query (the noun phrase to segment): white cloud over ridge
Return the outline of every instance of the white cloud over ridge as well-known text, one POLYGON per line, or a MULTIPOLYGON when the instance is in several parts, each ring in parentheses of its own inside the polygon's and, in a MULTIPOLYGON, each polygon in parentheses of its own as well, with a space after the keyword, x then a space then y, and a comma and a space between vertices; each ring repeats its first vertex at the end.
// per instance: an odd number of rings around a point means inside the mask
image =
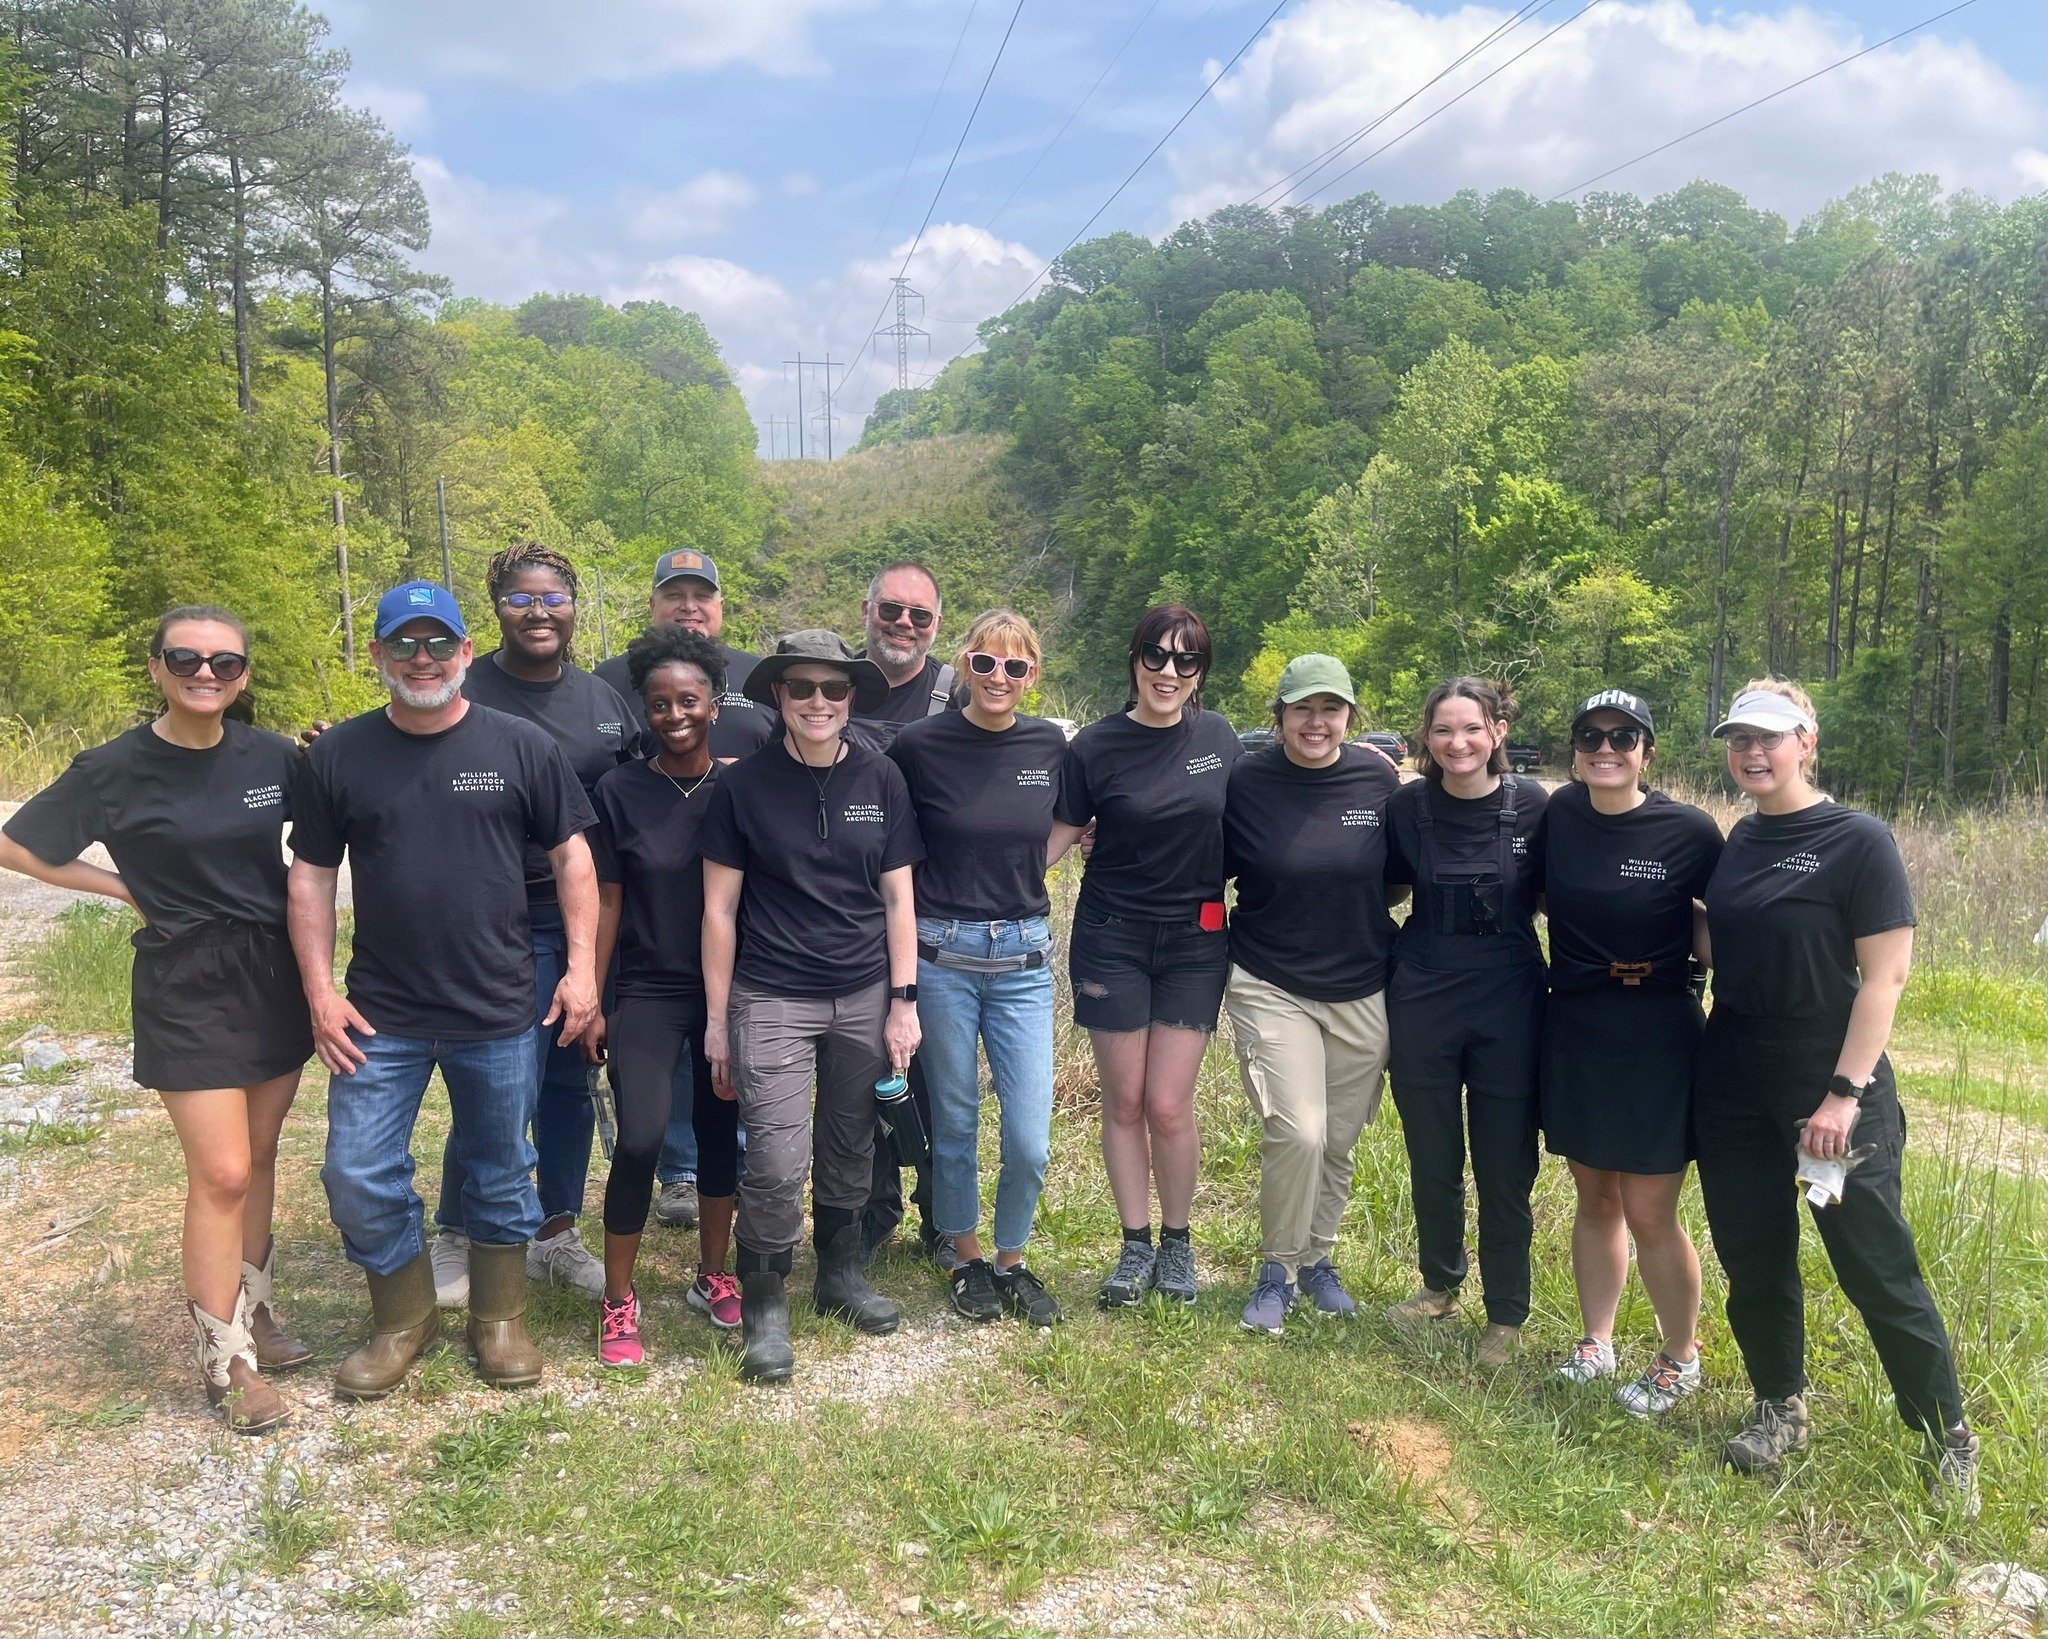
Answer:
POLYGON ((750 180, 733 172, 710 170, 691 178, 676 188, 633 195, 639 202, 631 207, 625 225, 629 236, 639 242, 670 243, 718 232, 757 201, 760 192, 750 180))
MULTIPOLYGON (((1872 43, 1842 19, 1799 7, 1776 13, 1703 13, 1684 0, 1606 0, 1499 75, 1313 200, 1319 208, 1368 189, 1396 201, 1436 202, 1463 188, 1519 187, 1546 198, 1872 43)), ((1648 196, 1707 175, 1794 219, 1885 170, 1935 171, 1949 188, 1972 187, 2005 198, 2037 186, 2048 162, 2040 147, 2043 103, 1970 42, 1929 33, 1899 41, 1599 184, 1648 196)), ((1160 221, 1168 225, 1250 197, 1385 112, 1509 17, 1509 8, 1474 5, 1435 15, 1396 0, 1311 0, 1279 21, 1212 95, 1216 114, 1196 120, 1165 154, 1178 186, 1160 221)), ((1557 25, 1547 16, 1525 22, 1387 120, 1331 166, 1299 186, 1310 194, 1557 25)))

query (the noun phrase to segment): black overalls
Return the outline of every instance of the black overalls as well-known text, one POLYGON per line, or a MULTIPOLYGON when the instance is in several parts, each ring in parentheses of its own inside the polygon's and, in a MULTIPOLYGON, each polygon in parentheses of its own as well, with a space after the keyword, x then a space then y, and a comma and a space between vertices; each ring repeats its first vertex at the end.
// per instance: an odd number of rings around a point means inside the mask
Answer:
MULTIPOLYGON (((1541 790, 1504 774, 1499 791, 1486 799, 1496 814, 1490 848, 1446 849, 1437 805, 1453 803, 1433 781, 1405 786, 1392 803, 1414 809, 1413 908, 1397 939, 1388 998, 1391 1084, 1409 1158, 1422 1282, 1435 1292, 1455 1291, 1470 1269, 1465 1244, 1464 1185, 1467 1133, 1478 1200, 1479 1261, 1487 1318, 1496 1325, 1521 1326, 1530 1302, 1531 1195, 1538 1166, 1537 1072, 1547 977, 1533 922, 1534 899, 1540 888, 1540 843, 1524 834, 1533 795, 1540 814, 1541 790)), ((1390 845, 1405 852, 1408 828, 1396 822, 1390 845)))

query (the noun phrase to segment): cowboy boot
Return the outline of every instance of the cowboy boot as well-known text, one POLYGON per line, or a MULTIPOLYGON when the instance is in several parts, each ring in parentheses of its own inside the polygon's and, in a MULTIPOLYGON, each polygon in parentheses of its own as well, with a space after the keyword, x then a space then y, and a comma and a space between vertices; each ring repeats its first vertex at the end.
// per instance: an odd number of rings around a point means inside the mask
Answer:
POLYGON ((523 1388, 539 1381, 543 1367, 542 1357, 528 1334, 525 1317, 528 1292, 525 1242, 508 1245, 489 1245, 472 1240, 469 1249, 470 1300, 467 1338, 482 1381, 496 1388, 523 1388))
POLYGON ((305 1364, 312 1357, 310 1348, 285 1330, 277 1319, 273 1295, 275 1243, 273 1238, 260 1265, 242 1262, 242 1288, 255 1355, 260 1368, 275 1371, 289 1371, 305 1364))
POLYGON ((220 1410, 229 1429, 251 1435, 266 1432, 287 1418, 287 1406, 274 1387, 260 1377, 246 1316, 246 1297, 238 1297, 234 1318, 224 1320, 187 1301, 197 1336, 198 1361, 209 1405, 220 1410))
POLYGON ((359 1400, 379 1399, 400 1386, 412 1366, 438 1335, 439 1325, 431 1265, 425 1250, 390 1275, 367 1275, 372 1305, 372 1335, 338 1365, 335 1381, 336 1392, 345 1398, 359 1400))

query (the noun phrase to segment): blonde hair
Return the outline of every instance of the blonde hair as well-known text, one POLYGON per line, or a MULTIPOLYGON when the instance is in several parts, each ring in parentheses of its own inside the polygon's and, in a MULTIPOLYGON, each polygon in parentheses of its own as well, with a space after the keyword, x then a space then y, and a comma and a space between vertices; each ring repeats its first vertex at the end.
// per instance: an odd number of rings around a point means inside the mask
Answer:
POLYGON ((966 672, 966 654, 979 651, 1006 655, 1011 652, 1030 661, 1035 668, 1040 666, 1042 657, 1039 639, 1031 623, 1023 616, 1007 609, 995 609, 980 614, 969 626, 954 662, 956 671, 966 672))
MULTIPOLYGON (((1797 683, 1775 676, 1752 679, 1743 684, 1737 694, 1756 691, 1773 693, 1787 700, 1804 713, 1810 722, 1818 724, 1818 714, 1810 695, 1797 683)), ((1811 745, 1801 763, 1802 774, 1810 780, 1818 765, 1818 727, 1810 733, 1811 745)))

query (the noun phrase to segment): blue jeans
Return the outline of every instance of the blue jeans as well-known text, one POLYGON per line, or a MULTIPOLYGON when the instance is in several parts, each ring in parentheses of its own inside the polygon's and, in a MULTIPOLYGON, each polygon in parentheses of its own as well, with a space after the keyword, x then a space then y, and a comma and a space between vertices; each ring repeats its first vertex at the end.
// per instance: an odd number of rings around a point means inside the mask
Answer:
POLYGON ((542 1220, 531 1175, 535 1153, 526 1135, 535 1105, 536 1028, 530 1025, 521 1035, 475 1043, 350 1033, 367 1060, 352 1075, 331 1077, 328 1095, 328 1131, 321 1177, 348 1259, 375 1275, 390 1275, 424 1253, 424 1205, 413 1188, 412 1137, 428 1078, 437 1066, 448 1091, 453 1119, 448 1153, 461 1161, 464 1182, 458 1207, 473 1239, 484 1244, 517 1244, 532 1239, 542 1220))
MULTIPOLYGON (((547 1014, 566 965, 566 934, 559 905, 549 902, 529 905, 536 992, 535 1029, 532 1039, 539 1093, 531 1115, 533 1144, 537 1154, 538 1193, 543 1220, 582 1213, 595 1126, 595 1110, 589 1095, 588 1068, 579 1046, 558 1044, 561 1021, 543 1031, 537 1022, 547 1014)), ((436 1212, 437 1224, 460 1231, 468 1226, 463 1207, 466 1180, 461 1157, 452 1136, 443 1154, 442 1184, 436 1212)))
POLYGON ((996 1248, 1006 1253, 1023 1249, 1034 1220, 1048 1160, 1053 1088, 1053 982, 1050 931, 1043 917, 1017 922, 918 921, 919 944, 985 960, 1040 952, 1041 966, 994 974, 968 972, 920 958, 918 976, 922 1058, 931 1101, 935 1229, 943 1236, 979 1233, 978 1143, 981 1096, 976 1044, 985 1050, 1000 1112, 1000 1160, 994 1218, 996 1248))
POLYGON ((664 1136, 656 1168, 657 1184, 666 1186, 679 1182, 696 1182, 698 1150, 693 1117, 694 1090, 690 1057, 685 1053, 678 1063, 671 1098, 671 1114, 664 1136))

